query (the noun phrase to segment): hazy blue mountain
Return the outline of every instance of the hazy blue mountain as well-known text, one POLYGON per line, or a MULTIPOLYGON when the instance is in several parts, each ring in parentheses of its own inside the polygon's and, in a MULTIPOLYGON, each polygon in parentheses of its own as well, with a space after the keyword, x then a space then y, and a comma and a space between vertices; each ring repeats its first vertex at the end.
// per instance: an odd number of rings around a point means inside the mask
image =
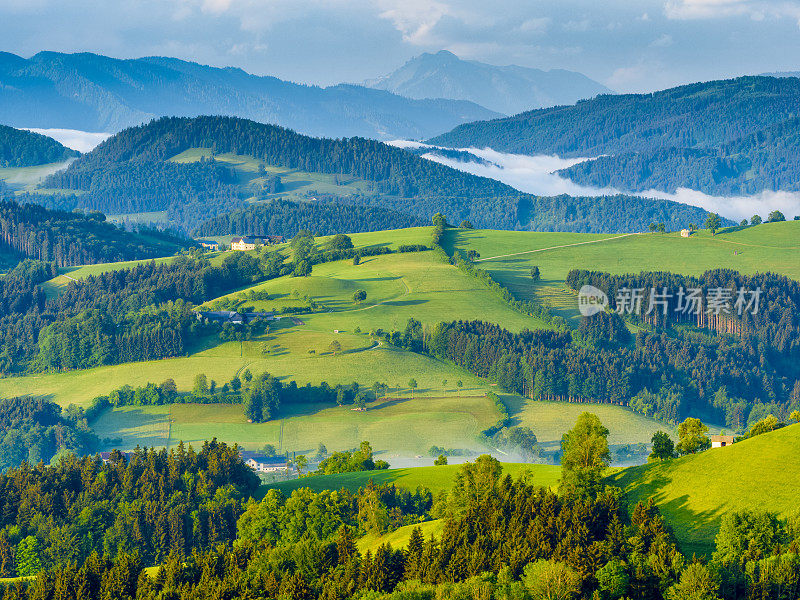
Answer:
POLYGON ((763 76, 783 78, 788 77, 800 77, 800 71, 781 71, 777 72, 771 72, 760 74, 763 76))
POLYGON ((603 95, 568 106, 530 111, 511 117, 466 124, 430 140, 431 144, 457 148, 490 147, 499 151, 523 154, 552 154, 576 157, 603 157, 565 170, 561 173, 579 183, 597 186, 612 186, 632 193, 653 188, 670 191, 684 186, 713 194, 752 193, 764 190, 796 190, 800 175, 800 141, 797 118, 800 101, 800 79, 757 76, 692 84, 647 94, 603 95))
POLYGON ((496 111, 510 115, 533 109, 573 103, 581 99, 591 98, 599 94, 613 93, 610 89, 580 73, 558 69, 548 71, 511 65, 507 66, 497 66, 475 61, 463 60, 450 52, 444 50, 435 54, 425 53, 412 59, 391 74, 364 82, 367 86, 392 92, 411 98, 443 98, 471 101, 496 111))
POLYGON ((171 58, 156 57, 122 60, 88 53, 72 54, 42 52, 28 59, 8 53, 0 53, 0 119, 5 124, 20 127, 58 128, 115 132, 160 116, 196 116, 202 114, 221 114, 244 117, 261 122, 278 124, 308 134, 334 137, 361 136, 382 139, 405 138, 418 139, 444 132, 461 123, 498 116, 494 112, 470 102, 449 100, 413 100, 383 91, 350 85, 341 85, 325 88, 295 84, 272 77, 255 76, 236 68, 215 68, 171 58))

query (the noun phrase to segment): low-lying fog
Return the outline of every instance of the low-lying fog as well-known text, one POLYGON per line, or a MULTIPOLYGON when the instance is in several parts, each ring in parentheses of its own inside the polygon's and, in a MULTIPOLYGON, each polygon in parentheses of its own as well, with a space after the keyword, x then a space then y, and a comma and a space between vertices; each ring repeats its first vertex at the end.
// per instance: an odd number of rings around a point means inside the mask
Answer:
MULTIPOLYGON (((781 210, 789 219, 800 213, 800 192, 766 191, 750 196, 712 196, 696 190, 681 188, 674 193, 652 190, 634 193, 621 191, 613 188, 599 188, 581 185, 557 175, 556 171, 590 159, 589 157, 564 159, 556 156, 541 155, 531 156, 498 152, 492 149, 460 148, 490 163, 464 162, 430 153, 422 155, 426 158, 469 173, 498 180, 526 193, 547 196, 565 194, 576 196, 614 195, 619 193, 671 200, 700 207, 737 221, 758 214, 765 218, 772 210, 781 210)), ((399 147, 433 147, 418 143, 400 140, 389 143, 399 147)))

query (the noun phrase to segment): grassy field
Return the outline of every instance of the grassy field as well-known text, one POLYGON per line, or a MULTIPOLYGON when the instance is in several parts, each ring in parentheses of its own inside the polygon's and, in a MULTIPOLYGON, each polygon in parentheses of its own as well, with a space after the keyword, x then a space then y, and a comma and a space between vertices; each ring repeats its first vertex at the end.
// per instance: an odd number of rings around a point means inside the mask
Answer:
MULTIPOLYGON (((27 167, 6 167, 0 168, 0 180, 4 180, 10 187, 27 191, 32 190, 49 175, 67 167, 73 159, 68 161, 27 167)), ((36 191, 43 192, 46 190, 36 191)))
POLYGON ((606 404, 589 404, 537 401, 528 400, 517 396, 505 395, 503 399, 515 424, 530 427, 545 450, 551 452, 559 449, 562 434, 573 427, 578 416, 586 411, 596 414, 610 431, 609 444, 612 451, 621 445, 644 443, 649 444, 654 433, 661 430, 670 432, 670 428, 654 420, 635 413, 622 407, 606 404))
POLYGON ((521 232, 453 229, 445 233, 445 247, 450 253, 457 248, 478 251, 480 255, 478 266, 489 271, 503 285, 510 289, 517 298, 549 303, 556 312, 576 323, 578 318, 576 293, 565 286, 564 281, 570 269, 581 268, 604 271, 614 274, 635 273, 642 271, 668 271, 698 276, 708 269, 729 268, 745 273, 772 271, 800 280, 800 222, 790 221, 729 230, 712 237, 708 231, 700 231, 688 238, 681 238, 679 233, 657 234, 596 234, 521 232), (530 278, 530 269, 535 265, 540 267, 541 281, 535 285, 530 278))
MULTIPOLYGON (((366 485, 371 478, 377 484, 392 484, 412 490, 420 486, 430 489, 434 495, 451 488, 460 465, 452 465, 393 469, 375 471, 312 476, 267 485, 261 489, 277 488, 287 495, 297 489, 306 487, 318 492, 327 489, 347 489, 353 492, 366 485)), ((502 463, 504 472, 516 478, 526 472, 532 484, 548 487, 556 487, 561 467, 552 465, 539 465, 520 463, 502 463)))
POLYGON ((115 448, 126 451, 131 450, 138 445, 150 447, 165 447, 169 445, 170 437, 170 422, 169 407, 155 406, 151 407, 121 407, 112 411, 108 411, 99 417, 92 426, 96 434, 102 439, 109 438, 113 439, 120 438, 123 442, 110 445, 115 448))
POLYGON ((377 456, 390 462, 395 459, 427 455, 428 448, 433 445, 477 451, 487 451, 477 440, 478 433, 497 421, 499 414, 494 406, 483 396, 409 397, 407 393, 369 403, 366 412, 353 411, 351 406, 338 406, 327 404, 314 404, 285 407, 275 419, 261 424, 248 424, 240 405, 173 405, 168 413, 171 425, 170 441, 173 445, 183 440, 196 446, 211 437, 238 443, 246 448, 255 449, 270 443, 280 450, 309 455, 314 453, 319 443, 324 443, 330 451, 354 448, 363 440, 369 440, 377 456))
MULTIPOLYGON (((338 175, 309 172, 277 166, 262 163, 250 156, 225 153, 215 155, 214 159, 233 168, 241 185, 260 189, 267 178, 276 175, 280 176, 283 188, 280 193, 265 196, 266 198, 287 197, 294 199, 312 197, 316 194, 331 194, 346 195, 371 192, 370 184, 348 175, 338 175), (264 168, 263 174, 258 173, 260 163, 264 168)), ((173 162, 184 163, 196 162, 203 158, 211 158, 211 148, 191 148, 171 158, 173 162)))
POLYGON ((664 462, 625 469, 609 477, 608 483, 623 488, 629 498, 635 501, 653 497, 672 526, 684 552, 710 554, 722 516, 730 512, 745 509, 770 510, 784 517, 800 509, 797 478, 800 471, 800 425, 796 424, 728 447, 709 450, 700 454, 664 462))
POLYGON ((314 266, 312 276, 303 278, 285 277, 268 281, 251 289, 268 292, 272 300, 246 303, 258 309, 278 308, 293 296, 308 296, 325 307, 324 312, 301 316, 307 325, 322 330, 351 331, 357 327, 366 332, 379 327, 387 330, 404 328, 409 318, 413 317, 424 323, 431 324, 454 319, 482 319, 498 323, 513 331, 547 326, 539 320, 520 313, 511 308, 496 294, 449 264, 439 262, 432 252, 394 254, 365 258, 357 267, 350 261, 339 261, 314 266), (367 292, 367 301, 358 305, 353 302, 353 293, 360 288, 367 292))
POLYGON ((373 553, 382 545, 387 543, 396 549, 404 548, 408 545, 413 530, 417 527, 419 527, 426 541, 432 537, 439 537, 444 529, 445 522, 442 518, 434 520, 423 522, 417 525, 410 525, 401 527, 394 531, 383 535, 368 534, 357 541, 357 546, 360 552, 365 553, 369 551, 373 553))

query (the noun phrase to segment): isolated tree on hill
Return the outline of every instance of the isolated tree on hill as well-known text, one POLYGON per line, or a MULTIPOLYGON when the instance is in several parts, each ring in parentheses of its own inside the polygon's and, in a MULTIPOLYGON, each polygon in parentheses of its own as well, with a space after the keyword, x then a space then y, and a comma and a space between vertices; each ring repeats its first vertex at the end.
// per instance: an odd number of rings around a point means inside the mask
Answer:
POLYGON ((664 233, 665 231, 665 224, 663 223, 659 223, 657 227, 657 228, 660 233, 664 233))
POLYGON ((434 466, 444 466, 448 464, 448 462, 447 458, 444 454, 440 454, 435 460, 434 462, 434 466))
POLYGON ((747 219, 742 219, 741 223, 740 221, 740 225, 741 227, 745 227, 749 224, 748 223, 747 219))
POLYGON ((690 417, 680 424, 678 428, 678 432, 680 439, 676 449, 680 455, 694 454, 710 448, 711 444, 710 440, 706 435, 709 430, 699 419, 690 417))
POLYGON ((533 282, 538 282, 540 279, 540 271, 539 266, 533 266, 530 272, 533 282))
POLYGON ((276 448, 271 444, 265 444, 263 448, 262 449, 262 453, 267 457, 275 457, 277 453, 276 452, 276 448))
POLYGON ((308 466, 308 460, 305 455, 299 455, 294 459, 294 463, 297 470, 298 474, 302 476, 302 475, 308 466))
POLYGON ((361 392, 356 396, 354 404, 357 408, 361 410, 366 410, 366 404, 367 398, 365 392, 361 392))
POLYGON ((781 222, 786 220, 784 215, 780 210, 775 210, 770 212, 768 216, 768 222, 772 223, 773 222, 781 222))
POLYGON ((457 380, 456 385, 459 390, 460 391, 463 387, 463 381, 459 380, 457 380))
POLYGON ((758 215, 757 214, 752 216, 750 220, 752 226, 753 225, 758 225, 762 223, 762 218, 758 215))
POLYGON ((411 395, 413 399, 413 393, 414 389, 416 389, 418 385, 416 379, 413 378, 409 380, 408 385, 408 386, 411 390, 411 395))
POLYGON ((353 294, 353 298, 354 302, 359 303, 363 302, 367 299, 367 294, 365 290, 358 290, 353 294))
POLYGON ((460 228, 467 229, 472 229, 474 228, 472 223, 468 220, 461 221, 460 228))
POLYGON ((669 434, 663 431, 658 431, 653 436, 651 440, 653 446, 652 451, 648 458, 652 461, 670 459, 675 457, 675 445, 669 434))
POLYGON ((329 350, 335 355, 343 350, 340 342, 337 340, 333 340, 329 345, 329 350))
POLYGON ((207 394, 209 390, 207 378, 205 374, 199 372, 194 379, 193 390, 192 390, 195 395, 202 396, 207 394))
POLYGON ((326 245, 329 250, 345 250, 352 249, 354 246, 352 240, 348 235, 344 234, 336 234, 328 241, 326 245))
POLYGON ((447 227, 446 217, 438 212, 433 215, 432 220, 433 225, 438 228, 443 228, 447 227))
POLYGON ((328 456, 328 452, 327 448, 324 444, 320 442, 317 449, 316 456, 318 460, 322 460, 328 456))
POLYGON ((656 224, 653 222, 651 222, 648 227, 649 231, 651 232, 655 232, 657 228, 656 224))
POLYGON ((721 219, 718 214, 714 213, 709 213, 705 222, 705 228, 709 230, 713 236, 716 232, 720 228, 721 224, 721 219))
POLYGON ((609 466, 610 454, 607 439, 610 431, 603 425, 597 416, 591 413, 585 412, 579 416, 573 429, 563 435, 561 444, 562 452, 561 460, 562 474, 558 492, 573 494, 583 497, 594 497, 601 487, 602 472, 609 466))

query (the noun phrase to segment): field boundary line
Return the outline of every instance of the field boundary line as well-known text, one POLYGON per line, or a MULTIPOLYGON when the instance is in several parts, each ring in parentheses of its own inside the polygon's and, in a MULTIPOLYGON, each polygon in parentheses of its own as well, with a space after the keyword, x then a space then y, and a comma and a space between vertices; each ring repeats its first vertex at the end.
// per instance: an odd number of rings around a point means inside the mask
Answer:
POLYGON ((629 233, 612 237, 568 244, 537 249, 509 254, 477 259, 476 263, 502 258, 534 253, 557 249, 582 245, 599 243, 623 238, 631 236, 643 235, 639 233, 629 233))

